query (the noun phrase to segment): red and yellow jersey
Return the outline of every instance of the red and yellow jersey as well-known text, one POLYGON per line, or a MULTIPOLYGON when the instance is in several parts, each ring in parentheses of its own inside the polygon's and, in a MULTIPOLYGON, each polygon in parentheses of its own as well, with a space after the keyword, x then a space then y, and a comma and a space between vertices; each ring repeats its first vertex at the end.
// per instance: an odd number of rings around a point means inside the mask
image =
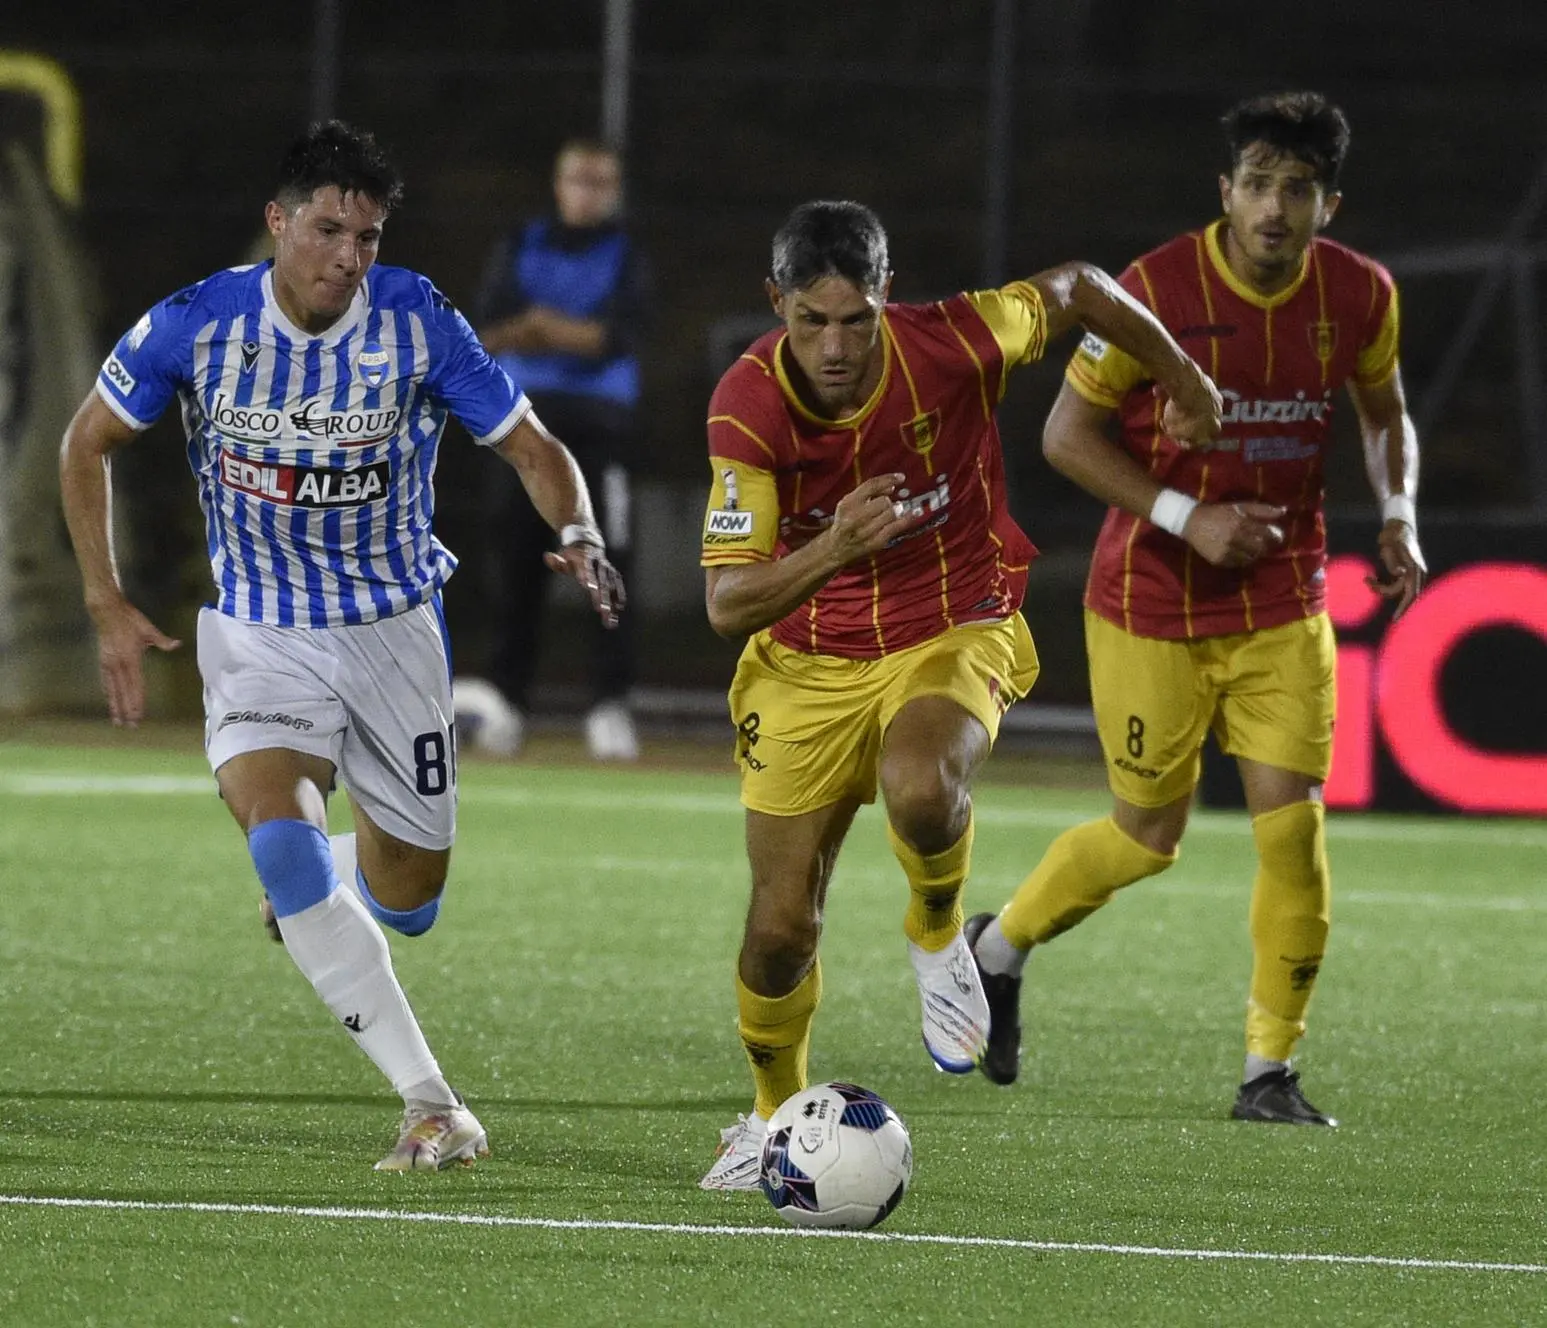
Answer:
POLYGON ((776 559, 802 546, 829 525, 839 501, 866 478, 893 472, 906 476, 894 497, 929 519, 873 557, 842 569, 806 603, 770 628, 774 640, 799 651, 871 659, 918 644, 955 625, 1007 617, 1020 607, 1034 547, 1009 515, 1000 441, 995 416, 1011 367, 1039 359, 1046 339, 1045 310, 1037 288, 1020 281, 998 290, 966 293, 930 305, 888 304, 880 319, 881 379, 871 397, 853 417, 834 422, 807 410, 790 382, 784 333, 779 328, 754 343, 722 378, 709 404, 708 439, 713 478, 700 558, 705 567, 776 559))
POLYGON ((1119 278, 1125 289, 1149 307, 1220 388, 1224 402, 1222 439, 1209 449, 1184 450, 1161 432, 1162 398, 1139 363, 1116 348, 1088 335, 1069 363, 1065 379, 1084 399, 1117 411, 1123 448, 1165 485, 1206 502, 1258 500, 1285 507, 1285 546, 1246 569, 1217 568, 1204 561, 1183 541, 1120 509, 1109 510, 1096 545, 1085 600, 1091 610, 1135 635, 1172 638, 1215 636, 1275 626, 1320 612, 1325 602, 1324 462, 1335 392, 1347 382, 1377 387, 1397 372, 1399 323, 1396 287, 1386 269, 1359 253, 1320 237, 1311 244, 1296 283, 1269 298, 1253 292, 1226 265, 1221 221, 1202 231, 1180 236, 1134 262, 1119 278))

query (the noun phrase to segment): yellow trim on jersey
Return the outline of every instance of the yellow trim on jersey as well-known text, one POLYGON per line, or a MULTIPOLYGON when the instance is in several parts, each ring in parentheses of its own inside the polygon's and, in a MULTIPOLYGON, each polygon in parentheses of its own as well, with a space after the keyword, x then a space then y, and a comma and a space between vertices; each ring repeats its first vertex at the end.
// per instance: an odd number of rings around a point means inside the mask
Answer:
POLYGON ((1149 374, 1138 361, 1114 345, 1088 333, 1075 351, 1065 371, 1065 381, 1083 398, 1092 404, 1116 410, 1130 391, 1149 378, 1149 374), (1098 352, 1092 348, 1097 342, 1101 348, 1098 352))
POLYGON ((735 459, 711 455, 712 481, 702 533, 700 564, 705 567, 770 560, 777 541, 780 515, 777 482, 773 472, 735 459))
POLYGON ((829 429, 858 427, 873 413, 878 406, 888 386, 892 364, 892 343, 885 311, 880 316, 881 327, 878 333, 883 357, 882 371, 873 392, 862 407, 853 414, 837 420, 816 414, 804 404, 790 379, 786 368, 784 352, 788 339, 787 333, 780 337, 773 350, 774 372, 783 394, 790 407, 804 419, 829 429))
POLYGON ((1219 238, 1228 222, 1223 218, 1206 228, 1204 236, 1208 255, 1221 280, 1235 293, 1248 303, 1265 310, 1270 310, 1287 302, 1299 291, 1309 273, 1309 245, 1302 259, 1300 270, 1293 282, 1283 290, 1271 295, 1262 295, 1242 280, 1231 270, 1219 238))
POLYGON ((1018 280, 996 289, 964 292, 964 296, 988 327, 1000 349, 1006 368, 1039 361, 1046 347, 1047 318, 1045 304, 1040 290, 1029 281, 1018 280))
POLYGON ((1375 387, 1387 382, 1397 370, 1398 360, 1399 326, 1398 294, 1393 284, 1387 309, 1374 340, 1360 352, 1354 376, 1356 382, 1365 387, 1375 387))
POLYGON ((772 447, 747 425, 732 415, 718 415, 709 417, 708 424, 721 423, 728 423, 760 447, 767 455, 771 461, 776 460, 776 455, 772 447))

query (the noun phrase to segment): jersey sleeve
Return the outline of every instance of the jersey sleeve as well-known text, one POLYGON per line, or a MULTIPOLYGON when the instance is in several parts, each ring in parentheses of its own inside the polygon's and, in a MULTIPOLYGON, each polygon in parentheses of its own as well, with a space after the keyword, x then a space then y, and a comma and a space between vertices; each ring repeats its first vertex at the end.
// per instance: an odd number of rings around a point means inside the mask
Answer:
POLYGON ((199 289, 193 285, 152 307, 118 342, 99 370, 95 385, 98 395, 122 422, 138 432, 149 428, 170 404, 189 375, 187 311, 199 289))
POLYGON ((504 370, 488 354, 461 313, 435 287, 426 281, 429 303, 426 319, 430 345, 435 349, 426 383, 433 396, 453 412, 479 445, 492 445, 502 440, 531 411, 530 401, 504 370))
POLYGON ((1032 363, 1042 358, 1046 345, 1047 322, 1045 306, 1040 290, 1029 281, 1015 281, 1001 288, 963 293, 965 298, 989 329, 1001 351, 1006 368, 1032 363))
MULTIPOLYGON (((1144 366, 1130 355, 1093 333, 1086 332, 1065 370, 1065 381, 1083 398, 1094 405, 1116 409, 1129 392, 1150 377, 1144 366)), ((1142 276, 1131 266, 1119 277, 1119 282, 1128 293, 1146 304, 1150 303, 1142 276)))
POLYGON ((1368 339, 1360 351, 1354 374, 1355 381, 1361 386, 1374 387, 1386 382, 1396 370, 1398 361, 1400 324, 1397 288, 1389 273, 1377 264, 1372 264, 1372 278, 1376 284, 1373 294, 1371 327, 1368 339))
POLYGON ((776 454, 764 411, 739 388, 736 365, 712 397, 707 428, 709 457, 713 475, 702 537, 701 565, 710 566, 770 560, 777 544, 780 510, 775 468, 776 454))

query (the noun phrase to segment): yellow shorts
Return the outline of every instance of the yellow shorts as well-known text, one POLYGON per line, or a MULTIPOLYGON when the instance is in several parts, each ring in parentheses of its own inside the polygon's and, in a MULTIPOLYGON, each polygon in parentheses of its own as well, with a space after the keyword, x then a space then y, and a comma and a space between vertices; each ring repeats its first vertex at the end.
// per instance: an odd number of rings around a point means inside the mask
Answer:
POLYGON ((933 694, 949 697, 983 723, 993 741, 1005 710, 1028 692, 1040 670, 1035 649, 1024 619, 1018 613, 1006 620, 955 627, 924 643, 875 660, 859 660, 793 651, 758 632, 746 644, 729 692, 730 713, 737 728, 736 759, 741 769, 741 802, 750 809, 774 815, 795 816, 850 798, 874 801, 882 739, 893 718, 908 701, 933 694))
POLYGON ((1123 801, 1154 808, 1190 795, 1200 778, 1202 742, 1211 727, 1224 753, 1325 780, 1330 769, 1335 698, 1335 640, 1326 614, 1259 631, 1187 640, 1138 637, 1087 610, 1085 618, 1093 707, 1112 792, 1123 801))

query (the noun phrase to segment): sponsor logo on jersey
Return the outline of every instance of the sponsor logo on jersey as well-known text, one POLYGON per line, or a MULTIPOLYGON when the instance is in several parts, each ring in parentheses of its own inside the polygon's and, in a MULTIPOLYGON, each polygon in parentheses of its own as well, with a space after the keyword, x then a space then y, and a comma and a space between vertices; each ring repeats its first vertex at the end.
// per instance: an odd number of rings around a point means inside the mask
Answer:
POLYGON ((356 368, 360 377, 369 387, 378 388, 383 385, 387 378, 390 365, 390 356, 379 344, 369 343, 363 349, 356 362, 356 368))
POLYGON ((129 332, 126 338, 129 348, 138 351, 152 329, 152 321, 151 314, 147 311, 129 332))
POLYGON ((1107 342, 1093 333, 1088 333, 1082 338, 1078 351, 1091 360, 1098 362, 1105 356, 1109 347, 1107 342))
POLYGON ((742 539, 749 537, 753 531, 753 513, 749 511, 741 511, 730 509, 715 509, 709 513, 705 537, 711 540, 718 536, 723 540, 742 539))
POLYGON ((1319 454, 1320 446, 1317 442, 1293 436, 1257 437, 1245 439, 1242 452, 1245 461, 1249 464, 1277 461, 1303 460, 1319 454))
POLYGON ((360 506, 380 498, 386 493, 389 476, 389 463, 385 461, 353 469, 312 468, 250 461, 222 452, 220 460, 221 480, 225 486, 251 496, 282 505, 321 508, 360 506))
POLYGON ((249 340, 243 342, 241 346, 242 373, 252 373, 255 368, 261 347, 257 341, 249 340))
POLYGON ((133 393, 137 384, 136 380, 115 356, 110 356, 104 365, 103 372, 111 384, 121 392, 126 395, 133 393))
POLYGON ((1297 423, 1309 420, 1325 422, 1331 415, 1331 391, 1324 393, 1321 399, 1307 399, 1304 392, 1297 393, 1294 399, 1247 399, 1229 390, 1222 390, 1223 408, 1221 419, 1223 425, 1238 423, 1297 423))
POLYGON ((1213 323, 1182 326, 1176 333, 1177 339, 1208 337, 1213 338, 1235 336, 1238 331, 1237 325, 1213 323))
POLYGON ((739 488, 736 473, 733 468, 727 467, 721 471, 725 494, 724 509, 735 512, 739 507, 739 488))
POLYGON ((221 391, 210 408, 210 418, 222 431, 245 440, 315 442, 332 447, 345 447, 379 442, 394 434, 403 413, 396 407, 342 411, 327 410, 317 398, 288 413, 280 409, 254 405, 238 406, 221 391))

